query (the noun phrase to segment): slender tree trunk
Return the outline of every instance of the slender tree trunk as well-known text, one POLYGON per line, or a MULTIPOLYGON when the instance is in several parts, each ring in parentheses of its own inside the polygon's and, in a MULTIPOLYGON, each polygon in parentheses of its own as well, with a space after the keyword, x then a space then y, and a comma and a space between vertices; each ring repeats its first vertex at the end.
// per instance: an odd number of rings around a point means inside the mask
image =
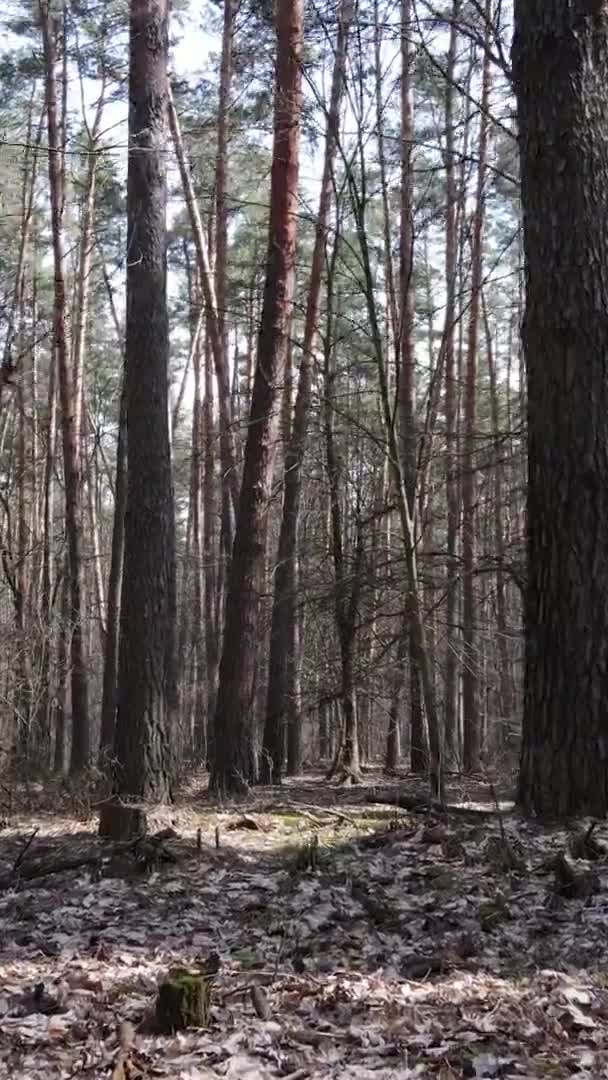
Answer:
POLYGON ((67 312, 64 225, 64 181, 57 100, 56 55, 52 18, 48 4, 43 0, 39 0, 46 74, 47 124, 49 149, 48 162, 54 260, 54 338, 58 367, 66 506, 66 527, 69 557, 70 599, 70 636, 72 736, 70 767, 73 772, 88 766, 90 753, 90 727, 88 711, 88 684, 84 642, 84 578, 82 562, 82 504, 83 500, 80 437, 78 422, 80 405, 74 393, 74 380, 67 337, 66 320, 67 312))
MULTIPOLYGON (((236 0, 224 0, 223 22, 218 109, 217 149, 215 175, 215 259, 214 274, 217 311, 217 329, 224 370, 228 371, 228 333, 226 316, 228 232, 227 184, 229 133, 229 117, 232 75, 232 54, 236 0)), ((231 554, 237 499, 231 507, 230 482, 235 483, 224 476, 221 488, 222 510, 222 526, 226 551, 231 554)), ((235 363, 235 379, 238 387, 238 365, 235 363)))
POLYGON ((446 748, 454 760, 457 756, 459 739, 457 730, 458 698, 456 628, 458 579, 457 558, 458 519, 459 513, 456 473, 455 442, 457 419, 457 391, 455 380, 454 336, 456 311, 457 247, 457 187, 455 171, 455 142, 454 83, 458 34, 458 20, 462 0, 453 0, 445 88, 445 162, 446 182, 445 270, 446 305, 443 338, 445 357, 445 462, 447 517, 446 613, 445 693, 445 719, 444 724, 446 748))
POLYGON ((123 571, 125 518, 127 495, 127 438, 126 387, 124 357, 124 331, 119 319, 105 262, 102 257, 102 268, 105 288, 122 362, 114 488, 114 509, 110 561, 106 593, 106 627, 102 683, 102 695, 99 756, 102 768, 106 768, 113 748, 117 702, 117 689, 119 650, 121 596, 123 571))
POLYGON ((126 385, 123 371, 123 383, 120 400, 116 460, 115 495, 110 561, 106 597, 106 626, 102 688, 100 751, 100 762, 104 768, 113 747, 116 715, 120 627, 120 617, 125 535, 125 518, 127 499, 127 418, 126 385))
POLYGON ((350 575, 346 568, 344 515, 342 505, 341 476, 343 469, 336 443, 335 430, 335 385, 336 375, 333 354, 333 297, 334 279, 339 243, 339 230, 337 229, 328 276, 327 324, 325 336, 325 383, 324 424, 330 506, 331 542, 335 581, 335 617, 340 649, 341 675, 341 695, 343 714, 343 726, 339 749, 330 771, 330 776, 337 772, 341 780, 360 781, 360 766, 354 679, 353 675, 356 625, 360 587, 360 567, 363 550, 361 522, 358 514, 356 550, 350 575))
POLYGON ((56 773, 63 774, 66 766, 66 714, 68 679, 69 650, 68 643, 70 603, 70 581, 67 551, 61 569, 61 592, 60 621, 57 648, 57 685, 53 708, 54 718, 55 746, 54 751, 54 765, 56 773))
POLYGON ((492 534, 497 562, 496 577, 496 617, 499 695, 498 729, 495 744, 502 745, 506 732, 506 726, 513 717, 513 683, 508 643, 509 637, 507 619, 507 592, 505 576, 506 555, 503 522, 505 503, 503 488, 504 463, 501 459, 503 440, 501 436, 499 400, 496 365, 490 327, 485 302, 482 295, 484 323, 486 334, 486 350, 490 388, 490 406, 494 444, 495 465, 494 470, 494 490, 492 502, 492 534))
POLYGON ((421 690, 427 719, 429 742, 429 755, 428 770, 430 787, 434 797, 441 799, 443 786, 442 765, 442 738, 421 601, 414 522, 404 482, 399 442, 396 432, 383 352, 383 346, 375 299, 374 281, 366 227, 365 210, 365 193, 359 193, 352 169, 347 169, 347 177, 355 221, 364 278, 364 289, 379 386, 382 419, 387 442, 387 453, 399 519, 406 564, 410 624, 421 682, 421 690))
POLYGON ((178 118, 171 90, 169 96, 169 121, 185 199, 194 239, 200 276, 207 312, 207 328, 217 381, 220 424, 220 451, 222 459, 223 482, 228 485, 231 501, 230 522, 224 522, 223 528, 230 530, 225 542, 229 551, 233 534, 233 521, 239 493, 234 434, 232 423, 231 393, 227 357, 224 352, 224 339, 218 319, 218 306, 209 254, 190 172, 186 159, 178 118))
POLYGON ((241 789, 248 779, 251 735, 248 718, 252 703, 258 624, 258 598, 256 594, 257 575, 265 557, 267 522, 273 476, 280 398, 292 310, 295 275, 295 260, 303 8, 302 0, 287 0, 277 7, 277 58, 269 247, 263 309, 233 555, 228 580, 226 620, 215 721, 215 757, 211 786, 217 794, 241 789))
MULTIPOLYGON (((399 287, 399 332, 395 343, 397 352, 396 363, 399 408, 400 450, 405 491, 411 509, 414 531, 417 531, 415 507, 417 474, 415 357, 414 334, 415 298, 413 277, 414 261, 412 150, 414 142, 413 119, 413 56, 411 40, 412 26, 412 0, 401 0, 401 208, 399 287)), ((410 677, 411 766, 412 772, 424 772, 426 767, 425 736, 417 652, 413 634, 411 634, 408 654, 410 677)))
POLYGON ((478 768, 481 736, 478 709, 478 660, 475 625, 476 621, 474 577, 475 561, 476 495, 476 453, 475 442, 478 334, 483 268, 483 240, 488 132, 488 110, 490 87, 489 26, 491 26, 492 0, 486 0, 485 8, 486 26, 486 48, 483 61, 481 99, 480 105, 477 190, 472 229, 471 256, 471 295, 468 324, 464 397, 463 466, 462 482, 463 580, 463 635, 464 665, 462 681, 463 699, 463 762, 465 771, 472 772, 478 768))
MULTIPOLYGON (((42 640, 40 662, 40 673, 41 693, 38 709, 37 728, 50 736, 52 713, 52 693, 51 660, 53 641, 52 601, 53 589, 53 537, 55 494, 55 468, 57 444, 57 402, 56 373, 57 363, 55 349, 50 354, 48 382, 46 446, 44 468, 42 518, 42 554, 40 612, 42 640)), ((57 768, 57 753, 54 761, 57 768)), ((63 769, 63 757, 60 768, 63 769)))
POLYGON ((204 395, 201 414, 203 446, 202 451, 203 487, 202 500, 203 504, 204 612, 207 701, 207 757, 212 760, 213 720, 215 713, 220 653, 219 646, 222 581, 219 574, 214 569, 219 561, 219 544, 217 540, 215 525, 216 489, 214 447, 215 428, 213 412, 214 389, 211 351, 207 340, 205 350, 204 395))
POLYGON ((176 600, 175 531, 170 451, 168 377, 169 343, 166 285, 166 114, 168 99, 168 0, 131 0, 130 20, 129 137, 130 147, 127 192, 128 234, 126 352, 126 405, 128 440, 127 495, 117 717, 115 735, 114 799, 101 806, 100 832, 117 839, 145 828, 144 800, 162 801, 171 798, 173 723, 177 707, 175 642, 176 600), (136 806, 123 805, 135 799, 136 806))
POLYGON ((274 583, 268 690, 263 744, 262 775, 264 782, 280 783, 283 762, 284 728, 289 696, 289 671, 294 672, 296 640, 298 553, 298 534, 302 488, 302 470, 307 441, 311 401, 313 360, 319 313, 320 295, 329 210, 331 205, 333 173, 349 24, 342 7, 340 13, 326 130, 325 152, 308 294, 293 427, 285 455, 284 495, 279 544, 274 583))

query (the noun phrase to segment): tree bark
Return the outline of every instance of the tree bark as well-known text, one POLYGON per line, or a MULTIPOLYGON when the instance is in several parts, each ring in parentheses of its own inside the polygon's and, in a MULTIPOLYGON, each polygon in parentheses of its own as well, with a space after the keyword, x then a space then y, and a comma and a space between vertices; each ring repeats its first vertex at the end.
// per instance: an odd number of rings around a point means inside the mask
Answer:
POLYGON ((518 108, 527 291, 523 335, 527 364, 528 471, 528 571, 525 601, 526 652, 523 739, 518 799, 526 812, 562 817, 587 814, 604 817, 608 809, 608 748, 606 718, 606 684, 608 676, 608 543, 608 490, 605 483, 608 470, 608 278, 608 21, 601 5, 583 0, 516 0, 513 59, 518 108))
POLYGON ((292 311, 295 276, 295 256, 301 89, 301 65, 303 0, 286 0, 277 7, 277 54, 269 243, 264 299, 233 555, 228 578, 225 628, 215 720, 215 758, 210 787, 217 794, 241 790, 249 778, 251 732, 249 728, 249 715, 252 705, 258 622, 258 599, 256 585, 265 556, 268 514, 273 476, 281 392, 292 311))
POLYGON ((283 764, 284 728, 289 699, 289 674, 294 672, 297 659, 296 622, 297 618, 298 536, 302 488, 302 470, 307 441, 311 402, 313 359, 319 314, 320 296, 329 211, 331 207, 333 175, 349 26, 350 0, 346 0, 348 7, 340 10, 332 80, 326 126, 324 162, 316 223, 300 365, 293 426, 285 455, 284 494, 277 562, 275 573, 270 646, 269 678, 262 755, 262 779, 266 782, 280 783, 283 764))
POLYGON ((90 727, 88 711, 88 682, 83 633, 84 627, 84 578, 82 562, 83 496, 79 421, 79 407, 74 390, 74 379, 67 337, 66 321, 67 309, 64 228, 64 178, 62 166, 62 147, 57 103, 56 52, 51 13, 47 1, 39 0, 39 6, 45 59, 48 142, 49 146, 48 163, 54 261, 54 345, 57 357, 65 486, 66 524, 69 558, 70 598, 70 633, 72 736, 70 767, 72 773, 88 766, 90 754, 90 727))
POLYGON ((99 832, 116 838, 146 827, 141 802, 150 799, 163 802, 171 797, 172 765, 172 726, 177 703, 175 641, 176 603, 175 532, 170 450, 168 376, 169 344, 166 285, 166 120, 168 100, 168 0, 130 0, 129 148, 127 193, 126 411, 128 436, 127 497, 117 715, 115 737, 114 801, 102 806, 99 832), (123 804, 136 800, 139 804, 135 810, 116 805, 118 800, 123 804))

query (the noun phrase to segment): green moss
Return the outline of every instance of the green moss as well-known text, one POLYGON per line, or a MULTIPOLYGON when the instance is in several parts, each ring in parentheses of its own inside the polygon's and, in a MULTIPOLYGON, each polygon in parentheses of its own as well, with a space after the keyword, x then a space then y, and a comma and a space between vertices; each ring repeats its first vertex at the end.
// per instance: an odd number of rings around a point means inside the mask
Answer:
POLYGON ((177 968, 171 970, 159 988, 156 1004, 156 1026, 161 1033, 170 1034, 189 1027, 204 1027, 208 1025, 211 1000, 211 979, 183 968, 177 968))

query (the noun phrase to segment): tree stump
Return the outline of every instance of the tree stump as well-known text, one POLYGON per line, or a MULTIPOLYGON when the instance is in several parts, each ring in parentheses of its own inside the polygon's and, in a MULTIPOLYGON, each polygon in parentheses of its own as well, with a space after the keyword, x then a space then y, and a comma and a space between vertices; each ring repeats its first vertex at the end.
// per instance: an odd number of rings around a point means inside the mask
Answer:
POLYGON ((112 798, 105 801, 100 809, 99 836, 120 842, 130 840, 136 837, 145 835, 147 831, 147 824, 145 812, 139 807, 127 805, 112 798))
POLYGON ((206 1027, 208 1023, 211 997, 211 980, 203 975, 191 972, 186 969, 173 969, 168 975, 159 988, 155 1010, 156 1025, 160 1033, 171 1034, 189 1027, 206 1027))

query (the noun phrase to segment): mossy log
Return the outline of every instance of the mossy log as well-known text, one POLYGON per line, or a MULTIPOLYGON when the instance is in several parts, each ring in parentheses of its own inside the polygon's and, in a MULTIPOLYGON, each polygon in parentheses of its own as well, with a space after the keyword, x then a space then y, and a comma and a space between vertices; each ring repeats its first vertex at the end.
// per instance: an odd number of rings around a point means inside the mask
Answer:
POLYGON ((171 1034, 189 1027, 204 1027, 208 1026, 211 997, 211 980, 203 975, 191 972, 186 969, 173 969, 168 975, 159 988, 156 1004, 156 1025, 160 1033, 171 1034))

